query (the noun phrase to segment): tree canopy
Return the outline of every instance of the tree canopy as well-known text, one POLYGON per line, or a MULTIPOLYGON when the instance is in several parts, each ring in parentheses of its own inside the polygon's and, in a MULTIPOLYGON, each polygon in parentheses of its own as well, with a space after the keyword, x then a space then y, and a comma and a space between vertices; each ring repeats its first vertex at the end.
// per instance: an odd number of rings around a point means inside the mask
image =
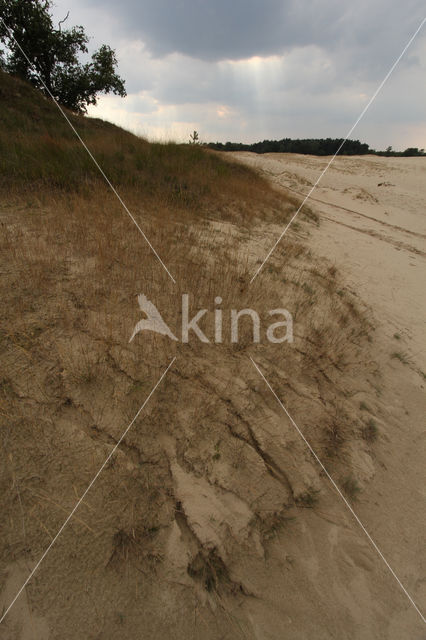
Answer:
POLYGON ((292 153, 307 154, 321 156, 327 156, 334 155, 344 141, 343 145, 339 152, 340 155, 360 155, 371 154, 387 156, 425 156, 424 149, 412 148, 408 148, 404 151, 398 152, 392 150, 392 147, 388 147, 386 151, 377 151, 371 148, 366 143, 362 143, 358 140, 330 139, 332 138, 320 139, 298 139, 284 138, 280 140, 265 140, 251 144, 229 142, 223 143, 219 142, 206 144, 213 149, 223 151, 249 151, 261 154, 274 152, 283 153, 292 153))
MULTIPOLYGON (((295 153, 317 155, 333 155, 343 142, 343 139, 297 139, 286 138, 279 140, 267 140, 250 144, 227 142, 225 144, 219 143, 210 143, 209 146, 215 149, 227 151, 251 151, 259 154, 272 152, 287 153, 295 153)), ((344 155, 359 155, 366 154, 371 152, 368 145, 357 140, 347 140, 341 149, 340 153, 344 155)))
POLYGON ((52 4, 50 0, 0 0, 0 41, 5 48, 0 53, 0 64, 5 71, 23 78, 29 81, 46 95, 52 96, 61 104, 78 113, 85 113, 89 104, 96 104, 99 93, 113 93, 122 97, 126 95, 124 82, 116 72, 117 61, 115 53, 108 45, 104 44, 92 54, 90 62, 84 63, 80 59, 82 55, 88 53, 88 38, 82 26, 75 26, 68 29, 62 28, 69 15, 56 26, 53 21, 51 10, 52 4))

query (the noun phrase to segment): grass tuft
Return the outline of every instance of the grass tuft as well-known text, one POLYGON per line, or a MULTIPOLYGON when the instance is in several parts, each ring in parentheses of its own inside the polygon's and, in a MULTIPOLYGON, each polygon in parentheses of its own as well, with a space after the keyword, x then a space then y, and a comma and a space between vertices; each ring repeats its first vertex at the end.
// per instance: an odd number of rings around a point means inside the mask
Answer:
POLYGON ((347 476, 342 483, 342 487, 348 498, 352 500, 356 500, 361 490, 360 486, 356 480, 353 476, 347 476))
POLYGON ((374 419, 370 418, 364 426, 362 430, 362 434, 364 439, 368 442, 373 442, 377 440, 379 432, 377 425, 374 419))
POLYGON ((396 359, 398 359, 401 363, 406 364, 406 365, 411 364, 411 359, 407 353, 405 352, 394 352, 391 354, 391 358, 396 359))

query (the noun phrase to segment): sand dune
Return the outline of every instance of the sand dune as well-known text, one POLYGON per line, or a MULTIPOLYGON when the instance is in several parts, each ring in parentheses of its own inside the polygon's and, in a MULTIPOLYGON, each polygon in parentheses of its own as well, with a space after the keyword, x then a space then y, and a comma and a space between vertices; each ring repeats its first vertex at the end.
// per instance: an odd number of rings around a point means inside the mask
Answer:
MULTIPOLYGON (((216 199, 173 219, 174 205, 145 219, 150 237, 199 308, 210 308, 215 295, 223 295, 223 309, 255 307, 261 312, 284 306, 295 315, 295 344, 252 343, 249 326, 239 345, 192 343, 186 345, 146 331, 128 342, 140 314, 135 298, 142 290, 177 331, 179 296, 137 235, 129 233, 128 220, 111 207, 109 193, 97 203, 77 195, 72 207, 67 196, 46 204, 3 204, 5 263, 3 319, 5 334, 0 372, 5 430, 3 457, 2 587, 0 607, 6 607, 99 467, 117 446, 122 432, 174 354, 176 362, 141 418, 130 431, 0 629, 0 638, 15 640, 135 639, 220 640, 410 640, 422 637, 422 620, 335 490, 250 361, 252 355, 331 473, 415 602, 423 609, 426 585, 422 538, 424 527, 424 363, 422 275, 425 264, 425 159, 338 158, 309 203, 312 213, 302 212, 252 286, 249 280, 328 160, 298 156, 233 154, 270 178, 277 192, 251 172, 217 163, 203 171, 206 183, 226 174, 216 199)), ((198 156, 196 167, 203 160, 223 163, 219 156, 198 156)))
MULTIPOLYGON (((421 606, 425 603, 426 591, 424 550, 421 543, 426 521, 424 505, 425 493, 425 391, 426 352, 425 331, 426 203, 426 159, 369 157, 343 157, 336 159, 309 200, 309 206, 320 216, 320 227, 311 234, 309 242, 318 253, 325 255, 342 270, 349 287, 369 306, 376 325, 374 351, 382 373, 383 389, 377 400, 376 414, 389 417, 382 423, 383 435, 382 446, 376 449, 377 463, 374 477, 364 492, 357 511, 401 579, 421 606)), ((235 153, 236 157, 267 175, 275 186, 305 196, 330 159, 287 154, 269 154, 235 153)), ((408 622, 412 613, 392 616, 383 636, 369 635, 365 628, 358 637, 410 638, 421 637, 408 622)), ((393 578, 389 573, 388 601, 398 599, 393 578)), ((281 232, 278 225, 270 235, 270 247, 281 232)), ((380 559, 371 557, 371 566, 380 571, 380 559)), ((285 248, 285 236, 280 247, 285 248)))
MULTIPOLYGON (((315 247, 337 262, 354 288, 366 302, 371 304, 387 331, 397 331, 407 336, 408 341, 405 346, 419 365, 425 367, 426 354, 425 337, 426 298, 424 294, 426 255, 426 158, 388 158, 367 156, 363 157, 340 157, 335 160, 309 199, 309 206, 319 213, 323 224, 315 234, 315 247)), ((293 154, 269 154, 235 153, 234 156, 257 168, 276 185, 305 197, 330 159, 293 154)))

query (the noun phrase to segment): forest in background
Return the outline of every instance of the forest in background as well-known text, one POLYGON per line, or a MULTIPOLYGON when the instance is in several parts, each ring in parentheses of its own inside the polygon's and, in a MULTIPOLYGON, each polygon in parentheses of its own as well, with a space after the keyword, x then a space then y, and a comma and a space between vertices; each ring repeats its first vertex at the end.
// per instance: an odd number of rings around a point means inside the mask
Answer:
MULTIPOLYGON (((279 153, 294 153, 324 156, 334 155, 345 140, 343 138, 337 139, 328 138, 316 139, 298 139, 284 138, 280 140, 265 140, 250 144, 230 142, 222 143, 218 142, 214 143, 209 143, 205 146, 220 151, 248 151, 261 154, 274 152, 279 153)), ((369 154, 385 156, 422 156, 426 155, 424 149, 410 147, 403 151, 394 151, 390 146, 384 151, 377 151, 369 147, 368 143, 362 143, 358 140, 351 140, 347 139, 338 155, 364 155, 369 154)))

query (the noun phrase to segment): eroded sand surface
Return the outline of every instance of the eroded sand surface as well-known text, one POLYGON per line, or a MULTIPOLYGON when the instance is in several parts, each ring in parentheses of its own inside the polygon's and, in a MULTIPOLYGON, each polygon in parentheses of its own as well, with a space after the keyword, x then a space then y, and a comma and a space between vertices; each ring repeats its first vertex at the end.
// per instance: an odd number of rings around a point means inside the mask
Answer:
MULTIPOLYGON (((170 386, 159 392, 75 518, 64 532, 10 614, 0 633, 5 640, 147 639, 210 640, 419 640, 425 637, 421 618, 326 478, 244 352, 208 350, 181 357, 170 375, 170 386), (314 506, 303 498, 307 490, 320 497, 314 506)), ((320 342, 312 360, 301 359, 308 342, 300 337, 303 319, 295 321, 295 352, 253 347, 252 356, 273 376, 272 384, 308 436, 321 446, 331 424, 345 426, 343 451, 335 437, 328 464, 339 483, 352 474, 361 488, 353 502, 355 510, 414 601, 424 612, 426 595, 424 445, 425 385, 424 304, 426 159, 362 158, 338 158, 314 193, 309 206, 320 219, 319 226, 300 217, 259 279, 267 304, 281 302, 293 312, 295 300, 281 300, 281 292, 302 293, 320 328, 329 327, 324 358, 320 342), (340 324, 326 295, 353 306, 349 325, 340 324), (351 345, 351 327, 364 320, 364 313, 376 330, 351 345), (378 434, 373 443, 364 439, 360 430, 373 416, 378 434), (340 369, 335 343, 346 359, 340 369), (333 264, 339 272, 333 283, 333 264)), ((140 407, 140 396, 149 392, 159 375, 127 344, 134 320, 123 326, 121 306, 113 317, 89 310, 80 334, 73 326, 68 335, 52 335, 40 357, 27 364, 25 351, 16 344, 9 348, 14 394, 10 394, 11 414, 29 398, 32 421, 13 451, 20 464, 10 455, 7 494, 15 497, 3 555, 8 563, 3 573, 0 607, 6 607, 31 568, 128 423, 129 397, 140 407), (88 359, 96 348, 101 361, 94 383, 75 381, 73 359, 83 347, 88 359), (65 363, 59 392, 46 377, 52 358, 65 363), (19 501, 24 480, 40 500, 25 512, 19 501), (116 342, 98 340, 104 323, 116 342), (55 398, 50 419, 46 390, 55 398), (27 473, 19 486, 14 470, 27 473)), ((280 219, 246 228, 239 219, 209 221, 197 230, 202 259, 226 265, 233 257, 251 272, 260 263, 283 229, 280 219)), ((291 189, 299 197, 307 193, 329 159, 290 155, 232 154, 266 174, 278 189, 291 189)), ((241 288, 233 280, 222 280, 229 296, 241 288)), ((79 292, 75 271, 70 274, 70 297, 79 292)), ((10 447, 21 431, 10 431, 10 447)), ((79 268, 90 270, 91 255, 79 268)), ((144 337, 139 346, 145 350, 149 340, 144 337)))
MULTIPOLYGON (((374 477, 357 505, 357 511, 395 571, 424 613, 426 601, 425 557, 421 540, 425 526, 425 411, 426 333, 425 329, 426 207, 426 158, 384 158, 369 156, 337 158, 322 179, 309 200, 309 207, 320 216, 320 227, 311 233, 310 242, 317 252, 328 257, 341 269, 350 288, 369 306, 376 325, 374 356, 378 357, 385 385, 377 400, 377 415, 386 408, 392 422, 381 423, 383 438, 377 453, 379 463, 374 477)), ((278 187, 305 197, 330 159, 290 154, 270 154, 234 153, 236 158, 256 168, 278 187)), ((360 637, 423 638, 421 617, 417 631, 407 623, 415 611, 411 610, 406 616, 396 615, 384 621, 383 636, 372 634, 366 619, 359 611, 360 637)), ((388 573, 389 585, 388 600, 396 598, 394 578, 388 573)), ((270 235, 268 249, 273 245, 280 232, 279 226, 270 235)), ((381 560, 376 556, 370 559, 374 571, 380 568, 381 560)), ((370 579, 365 573, 366 589, 370 579)), ((280 247, 285 248, 285 236, 280 247)))

